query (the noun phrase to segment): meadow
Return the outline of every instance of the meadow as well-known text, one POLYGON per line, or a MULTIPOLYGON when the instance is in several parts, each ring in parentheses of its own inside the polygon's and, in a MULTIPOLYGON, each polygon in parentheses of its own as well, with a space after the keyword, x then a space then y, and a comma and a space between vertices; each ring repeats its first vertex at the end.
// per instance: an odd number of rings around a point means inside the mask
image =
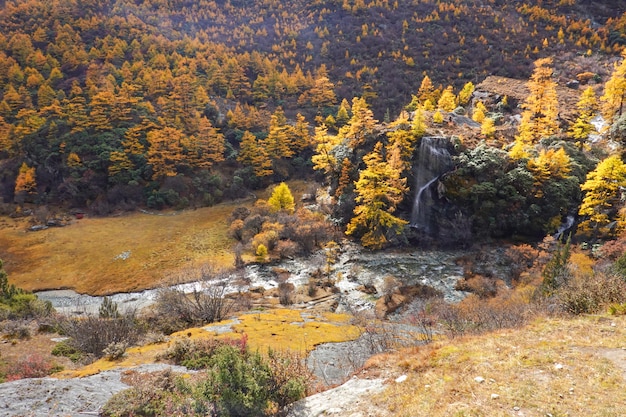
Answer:
POLYGON ((209 263, 217 267, 232 267, 234 263, 233 246, 235 242, 228 235, 228 216, 237 205, 233 203, 178 212, 148 214, 140 212, 126 214, 116 217, 75 219, 64 227, 53 227, 36 232, 28 231, 29 224, 26 219, 0 218, 0 255, 13 284, 31 291, 50 289, 73 289, 80 293, 103 295, 155 287, 176 276, 177 271, 209 263))

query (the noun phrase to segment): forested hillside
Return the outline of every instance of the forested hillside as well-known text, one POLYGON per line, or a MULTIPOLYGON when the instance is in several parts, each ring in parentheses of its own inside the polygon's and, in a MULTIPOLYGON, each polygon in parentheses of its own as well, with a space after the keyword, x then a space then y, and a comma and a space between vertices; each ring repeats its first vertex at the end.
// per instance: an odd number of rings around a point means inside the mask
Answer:
MULTIPOLYGON (((5 202, 47 204, 87 208, 98 214, 145 205, 154 208, 206 205, 247 195, 247 190, 290 178, 312 175, 314 167, 326 174, 338 199, 347 189, 348 201, 337 215, 347 224, 356 200, 353 186, 362 168, 382 168, 394 142, 402 143, 401 135, 377 147, 375 138, 388 129, 377 122, 397 120, 390 129, 413 130, 415 141, 425 128, 400 113, 403 108, 413 111, 430 101, 431 106, 447 95, 437 106, 449 112, 458 104, 469 106, 467 93, 489 73, 525 79, 533 72, 532 62, 541 57, 569 54, 615 56, 626 43, 626 16, 620 1, 460 1, 401 0, 287 1, 27 1, 4 1, 0 13, 0 196, 5 202), (323 159, 325 152, 349 137, 348 154, 323 159), (432 95, 419 96, 420 88, 432 95)), ((396 156, 396 168, 407 174, 415 142, 396 156)), ((408 191, 405 174, 387 203, 396 208, 408 191)), ((583 81, 603 82, 599 73, 581 73, 583 81)), ((350 230, 357 234, 364 225, 356 222, 350 230)))

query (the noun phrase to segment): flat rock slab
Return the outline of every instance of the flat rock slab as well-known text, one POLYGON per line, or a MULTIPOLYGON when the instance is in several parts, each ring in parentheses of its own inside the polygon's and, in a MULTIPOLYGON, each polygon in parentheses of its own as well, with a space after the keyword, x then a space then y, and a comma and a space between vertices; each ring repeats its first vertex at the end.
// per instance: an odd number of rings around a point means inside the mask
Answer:
MULTIPOLYGON (((384 389, 384 379, 360 379, 353 377, 341 386, 319 393, 296 402, 291 408, 287 416, 290 417, 314 417, 324 415, 351 416, 363 416, 362 412, 357 411, 362 398, 364 401, 373 394, 380 392, 384 389)), ((381 415, 380 410, 375 410, 370 407, 368 411, 372 416, 377 416, 381 415)))
MULTIPOLYGON (((130 387, 121 381, 121 374, 128 369, 108 371, 82 378, 66 379, 44 378, 26 379, 0 384, 0 417, 15 417, 19 416, 38 417, 62 416, 81 417, 89 415, 99 415, 99 411, 113 395, 130 387)), ((159 364, 155 365, 143 365, 133 369, 139 372, 152 372, 169 368, 186 371, 186 368, 159 364)))

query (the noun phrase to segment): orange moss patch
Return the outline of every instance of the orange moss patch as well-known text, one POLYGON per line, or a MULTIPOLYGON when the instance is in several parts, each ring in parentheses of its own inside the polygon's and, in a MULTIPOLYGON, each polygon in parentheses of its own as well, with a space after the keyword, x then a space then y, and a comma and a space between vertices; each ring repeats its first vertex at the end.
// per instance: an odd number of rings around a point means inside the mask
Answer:
POLYGON ((244 314, 238 318, 239 323, 229 320, 211 324, 208 329, 213 328, 217 325, 230 325, 233 331, 215 336, 215 332, 202 328, 192 328, 171 334, 169 342, 129 348, 121 360, 113 361, 102 359, 77 370, 65 371, 55 374, 56 378, 71 378, 88 376, 107 370, 131 367, 149 363, 157 363, 157 358, 167 350, 176 339, 185 338, 195 339, 212 338, 239 338, 245 333, 248 338, 248 343, 251 348, 264 352, 269 348, 276 350, 288 350, 305 353, 310 352, 317 344, 354 340, 360 336, 359 328, 348 324, 351 316, 342 314, 330 314, 331 321, 326 321, 325 314, 315 317, 313 321, 305 321, 303 316, 310 320, 314 318, 308 318, 308 312, 286 309, 278 309, 262 312, 244 314))
POLYGON ((232 326, 236 333, 245 333, 248 337, 248 343, 254 349, 264 350, 268 348, 284 350, 286 349, 306 353, 313 349, 317 345, 323 343, 340 342, 357 339, 361 334, 358 328, 348 324, 350 316, 335 314, 330 317, 320 316, 305 320, 302 313, 296 310, 279 309, 266 312, 246 314, 238 318, 242 323, 232 326))

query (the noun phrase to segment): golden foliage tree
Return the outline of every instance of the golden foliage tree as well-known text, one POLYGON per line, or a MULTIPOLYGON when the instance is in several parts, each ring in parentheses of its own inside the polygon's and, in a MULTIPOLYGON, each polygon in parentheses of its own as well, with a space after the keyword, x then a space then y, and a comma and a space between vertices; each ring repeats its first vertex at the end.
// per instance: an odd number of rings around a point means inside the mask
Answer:
POLYGON ((422 81, 418 90, 417 97, 421 103, 425 103, 428 99, 432 103, 436 102, 436 98, 437 100, 435 89, 430 78, 426 74, 422 81))
POLYGON ((354 97, 352 103, 352 116, 347 125, 340 130, 340 135, 349 140, 350 148, 355 149, 364 144, 372 134, 377 123, 378 123, 364 98, 354 97))
POLYGON ((293 151, 296 155, 311 145, 311 139, 309 131, 309 125, 305 118, 302 114, 298 113, 297 112, 295 124, 293 127, 292 132, 293 137, 291 142, 293 151))
MULTIPOLYGON (((401 112, 397 119, 390 124, 391 130, 387 134, 388 140, 387 153, 391 154, 393 148, 397 147, 402 163, 401 172, 403 172, 411 167, 411 161, 417 140, 421 137, 419 128, 420 122, 417 122, 418 127, 416 128, 412 125, 408 118, 408 114, 405 112, 401 112)), ((416 117, 418 113, 421 115, 421 110, 417 108, 416 117)))
POLYGON ((253 167, 254 176, 261 177, 269 176, 273 174, 272 163, 265 148, 261 144, 256 136, 249 131, 245 131, 241 139, 240 150, 236 160, 245 165, 253 167))
POLYGON ((453 86, 448 86, 442 93, 439 99, 438 104, 438 108, 443 110, 447 112, 451 112, 457 107, 456 97, 453 91, 453 86))
POLYGON ((493 118, 484 118, 484 119, 481 125, 481 134, 488 138, 492 138, 495 134, 496 130, 495 125, 493 118))
POLYGON ((615 64, 613 71, 609 80, 606 82, 603 96, 600 98, 602 102, 602 113, 605 119, 610 123, 615 116, 621 116, 623 109, 624 101, 626 98, 626 48, 622 53, 623 58, 621 62, 615 64))
POLYGON ((583 91, 580 99, 577 104, 578 116, 576 120, 570 128, 569 133, 572 138, 576 140, 580 148, 582 148, 589 135, 595 131, 595 126, 591 123, 598 105, 595 93, 592 87, 589 87, 583 91))
MULTIPOLYGON (((527 85, 531 92, 522 105, 523 110, 522 114, 522 118, 516 140, 517 149, 522 149, 522 151, 531 146, 541 139, 555 134, 559 132, 558 113, 558 103, 556 91, 556 84, 552 78, 553 71, 551 67, 552 63, 552 58, 545 58, 535 61, 535 69, 527 85)), ((515 155, 519 156, 520 152, 516 152, 515 155)), ((514 157, 514 153, 510 155, 514 157)))
POLYGON ((187 152, 188 161, 191 166, 203 169, 211 168, 216 163, 224 161, 225 142, 224 135, 217 130, 206 117, 200 117, 198 124, 198 133, 189 138, 189 146, 187 152))
POLYGON ((556 149, 542 149, 536 157, 529 160, 527 164, 528 170, 533 174, 535 191, 535 196, 539 198, 543 197, 542 185, 551 179, 562 179, 568 176, 571 171, 571 160, 563 148, 556 149))
POLYGON ((465 84, 460 92, 459 91, 458 100, 459 104, 464 106, 468 104, 471 98, 475 88, 474 84, 470 81, 465 84))
POLYGON ((20 167, 16 180, 15 185, 15 194, 32 194, 36 192, 37 185, 36 180, 35 167, 30 167, 24 162, 20 167))
POLYGON ((349 223, 346 230, 347 235, 361 235, 361 242, 365 247, 376 249, 383 247, 387 242, 387 235, 390 231, 396 234, 401 233, 402 229, 408 222, 393 215, 397 206, 401 202, 406 191, 406 179, 401 178, 400 170, 394 167, 383 158, 383 144, 378 142, 371 153, 364 156, 363 161, 366 167, 360 171, 358 180, 355 184, 356 200, 357 205, 354 210, 354 216, 349 223))
POLYGON ((315 144, 315 153, 312 157, 313 168, 316 170, 323 171, 327 176, 338 172, 338 162, 333 152, 334 148, 341 143, 341 139, 336 135, 332 135, 328 134, 328 128, 323 124, 315 128, 315 134, 313 140, 315 144))
POLYGON ((294 198, 287 184, 282 181, 279 185, 274 188, 272 193, 270 197, 267 202, 270 207, 272 211, 276 212, 280 211, 284 211, 291 214, 295 211, 295 205, 294 198))
POLYGON ((265 140, 265 149, 272 160, 293 157, 293 145, 292 141, 293 137, 293 129, 287 122, 283 109, 279 106, 270 117, 270 124, 268 134, 265 140))
POLYGON ((147 162, 152 168, 152 178, 157 179, 168 176, 175 176, 177 173, 177 166, 183 161, 183 147, 188 141, 188 137, 180 130, 170 127, 166 127, 153 130, 147 133, 147 139, 149 146, 147 153, 147 162))
MULTIPOLYGON (((587 176, 586 182, 581 186, 581 190, 585 192, 584 198, 579 210, 579 215, 584 216, 584 220, 580 224, 580 229, 604 233, 608 232, 608 225, 617 218, 618 209, 621 199, 621 189, 626 186, 626 166, 618 155, 614 155, 605 159, 599 163, 595 170, 591 171, 587 176)), ((620 230, 624 227, 624 219, 618 219, 617 225, 620 230)))

